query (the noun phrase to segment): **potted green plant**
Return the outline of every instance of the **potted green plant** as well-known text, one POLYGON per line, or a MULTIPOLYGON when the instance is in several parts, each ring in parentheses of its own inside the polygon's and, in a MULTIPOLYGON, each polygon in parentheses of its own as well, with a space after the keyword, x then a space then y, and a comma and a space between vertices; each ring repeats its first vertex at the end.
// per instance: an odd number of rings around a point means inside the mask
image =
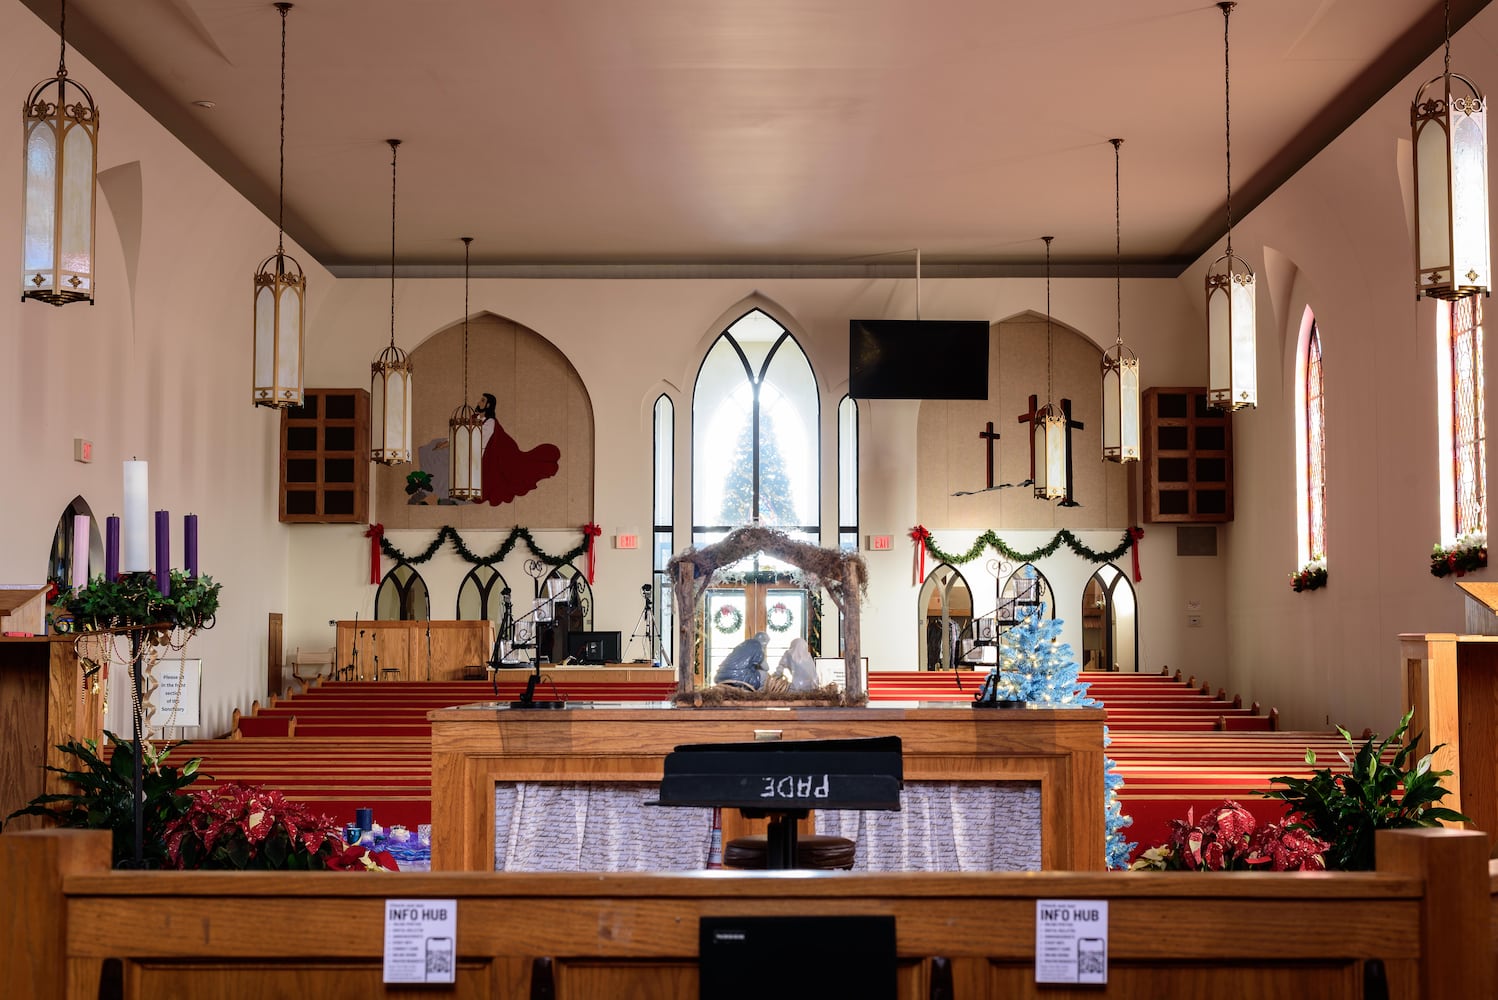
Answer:
MULTIPOLYGON (((1308 778, 1280 776, 1269 779, 1280 786, 1267 794, 1288 803, 1293 819, 1292 826, 1312 832, 1330 843, 1326 853, 1327 868, 1339 870, 1371 870, 1374 866, 1374 842, 1376 830, 1436 826, 1444 822, 1466 822, 1468 817, 1438 804, 1448 793, 1439 780, 1452 772, 1432 770, 1431 759, 1436 748, 1417 759, 1412 759, 1419 737, 1411 738, 1391 754, 1390 750, 1402 742, 1413 713, 1405 713, 1396 731, 1381 740, 1372 735, 1350 759, 1344 752, 1338 755, 1349 767, 1345 773, 1321 767, 1308 778)), ((1337 727, 1350 751, 1355 744, 1347 730, 1337 727)), ((1307 765, 1316 764, 1315 752, 1308 748, 1305 757, 1307 765)))

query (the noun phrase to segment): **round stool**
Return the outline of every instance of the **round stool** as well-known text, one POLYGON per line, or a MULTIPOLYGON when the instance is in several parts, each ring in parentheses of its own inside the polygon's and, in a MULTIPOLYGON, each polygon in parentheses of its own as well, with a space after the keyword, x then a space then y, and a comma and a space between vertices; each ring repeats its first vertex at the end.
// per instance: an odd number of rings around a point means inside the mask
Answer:
MULTIPOLYGON (((854 840, 834 836, 810 834, 797 838, 795 865, 798 869, 824 870, 851 869, 854 863, 856 846, 854 840)), ((732 839, 723 847, 723 864, 725 868, 752 870, 766 869, 768 854, 767 835, 759 834, 732 839)))

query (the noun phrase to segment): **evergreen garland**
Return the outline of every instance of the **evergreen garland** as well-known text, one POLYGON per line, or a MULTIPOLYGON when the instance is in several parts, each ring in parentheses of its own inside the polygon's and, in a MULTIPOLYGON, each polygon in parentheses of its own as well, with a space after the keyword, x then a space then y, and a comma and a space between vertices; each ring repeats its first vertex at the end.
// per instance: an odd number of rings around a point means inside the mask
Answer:
POLYGON ((928 536, 925 540, 926 550, 937 560, 955 565, 969 562, 981 556, 986 546, 990 547, 1008 560, 1021 563, 1032 562, 1053 555, 1063 543, 1079 556, 1093 563, 1112 563, 1129 552, 1134 543, 1133 533, 1126 530, 1118 547, 1108 552, 1101 552, 1091 549, 1067 529, 1062 529, 1045 545, 1030 552, 1020 552, 1011 548, 991 530, 985 531, 964 554, 946 553, 936 544, 934 538, 928 536))
POLYGON ((460 557, 469 564, 490 566, 505 559, 522 539, 533 556, 547 565, 554 567, 562 566, 587 553, 591 547, 593 537, 584 533, 583 541, 575 548, 559 556, 554 556, 538 548, 528 529, 518 526, 512 529, 503 544, 495 551, 487 556, 481 556, 470 550, 456 530, 450 526, 443 526, 429 546, 419 555, 408 555, 395 547, 386 537, 380 537, 381 553, 394 560, 413 565, 420 565, 430 560, 446 541, 451 541, 460 557))

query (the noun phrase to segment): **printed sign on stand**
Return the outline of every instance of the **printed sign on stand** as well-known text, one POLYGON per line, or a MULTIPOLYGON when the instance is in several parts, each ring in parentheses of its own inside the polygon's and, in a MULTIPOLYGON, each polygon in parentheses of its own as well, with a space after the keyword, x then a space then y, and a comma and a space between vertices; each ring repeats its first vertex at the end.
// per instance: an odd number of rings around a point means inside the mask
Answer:
POLYGON ((145 723, 154 729, 196 727, 201 725, 201 659, 166 656, 150 661, 146 675, 145 723))
POLYGON ((1107 982, 1108 926, 1108 902, 1104 900, 1042 900, 1036 902, 1035 974, 1037 983, 1078 984, 1103 984, 1107 982))
POLYGON ((385 912, 384 957, 383 983, 455 983, 456 899, 386 899, 385 912))

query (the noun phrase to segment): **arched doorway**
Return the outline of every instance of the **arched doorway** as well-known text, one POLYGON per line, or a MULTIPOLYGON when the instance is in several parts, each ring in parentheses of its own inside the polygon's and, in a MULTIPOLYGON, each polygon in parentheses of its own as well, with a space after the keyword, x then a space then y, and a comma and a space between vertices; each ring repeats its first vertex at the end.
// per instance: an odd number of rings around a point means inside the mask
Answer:
POLYGON ((957 641, 973 616, 973 595, 967 580, 956 568, 945 562, 931 571, 921 587, 918 600, 919 620, 918 662, 921 670, 951 669, 958 661, 957 641))
POLYGON ((1083 669, 1138 672, 1138 630, 1136 595, 1126 575, 1112 565, 1103 565, 1088 581, 1082 595, 1083 669))

